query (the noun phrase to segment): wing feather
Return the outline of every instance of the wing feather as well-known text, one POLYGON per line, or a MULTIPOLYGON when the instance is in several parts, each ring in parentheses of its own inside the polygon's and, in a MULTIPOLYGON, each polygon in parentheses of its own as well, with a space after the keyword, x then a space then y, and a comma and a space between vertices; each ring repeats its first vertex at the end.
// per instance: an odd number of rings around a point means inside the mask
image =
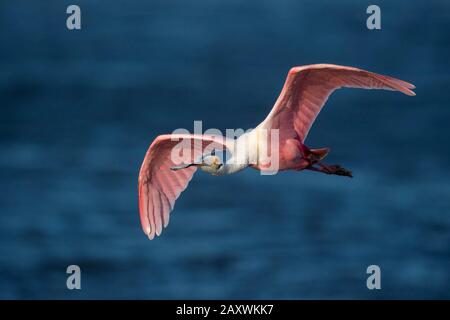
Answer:
POLYGON ((355 68, 328 64, 318 64, 292 68, 289 72, 282 91, 273 108, 267 117, 259 126, 266 129, 275 128, 280 129, 281 135, 284 139, 297 137, 304 141, 313 123, 329 97, 335 90, 343 87, 371 89, 381 89, 399 91, 407 95, 416 95, 412 90, 415 86, 405 81, 355 68))
POLYGON ((171 158, 171 152, 174 147, 181 147, 183 153, 190 151, 190 158, 188 161, 193 162, 207 148, 223 149, 227 148, 227 140, 223 137, 201 135, 183 134, 159 135, 153 142, 149 148, 144 159, 140 170, 138 184, 139 208, 142 228, 149 238, 153 239, 155 235, 160 235, 162 231, 169 224, 170 213, 174 206, 176 200, 179 196, 186 188, 196 170, 194 166, 180 170, 174 171, 169 168, 181 163, 175 163, 171 158))

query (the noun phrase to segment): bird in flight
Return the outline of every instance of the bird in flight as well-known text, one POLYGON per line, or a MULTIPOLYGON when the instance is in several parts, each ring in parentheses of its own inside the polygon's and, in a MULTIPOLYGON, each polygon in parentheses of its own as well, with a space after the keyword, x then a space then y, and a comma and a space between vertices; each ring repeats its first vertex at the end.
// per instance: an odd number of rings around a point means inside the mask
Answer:
POLYGON ((190 134, 170 134, 158 136, 151 144, 145 156, 139 173, 138 188, 140 219, 143 230, 150 240, 161 233, 163 228, 168 226, 170 213, 180 193, 184 191, 198 168, 211 174, 220 176, 235 173, 248 167, 263 171, 269 170, 269 165, 261 155, 261 150, 271 150, 272 155, 276 154, 277 170, 310 170, 326 174, 352 177, 352 172, 338 165, 329 165, 322 162, 329 152, 329 148, 309 148, 304 143, 311 126, 332 92, 343 87, 371 89, 381 89, 399 91, 410 96, 414 96, 414 85, 401 80, 351 67, 328 64, 317 64, 291 68, 280 94, 268 116, 254 129, 236 139, 232 139, 221 136, 190 134), (181 163, 175 163, 174 152, 178 147, 178 152, 188 154, 181 163), (215 149, 227 152, 231 156, 224 162, 215 153, 215 149), (276 141, 267 135, 266 131, 276 131, 278 135, 276 141))

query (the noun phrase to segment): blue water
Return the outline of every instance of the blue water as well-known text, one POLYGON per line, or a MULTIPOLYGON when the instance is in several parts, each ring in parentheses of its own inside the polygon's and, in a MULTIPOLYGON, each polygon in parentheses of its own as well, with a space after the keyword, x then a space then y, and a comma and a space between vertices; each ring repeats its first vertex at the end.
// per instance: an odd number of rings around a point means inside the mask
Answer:
POLYGON ((65 26, 66 8, 72 1, 0 1, 0 299, 193 298, 283 298, 292 299, 351 298, 374 299, 401 298, 450 298, 450 105, 450 3, 446 1, 376 1, 382 11, 382 30, 370 32, 365 26, 369 1, 229 0, 166 1, 162 0, 75 1, 82 9, 82 31, 68 31, 65 26), (328 163, 338 163, 353 170, 355 179, 304 172, 287 172, 274 176, 261 176, 253 169, 228 177, 212 177, 200 172, 178 200, 169 225, 161 237, 150 242, 140 229, 137 205, 137 174, 146 149, 156 136, 182 127, 193 131, 193 120, 202 120, 204 128, 250 128, 258 124, 269 111, 280 91, 289 67, 322 62, 356 66, 404 79, 417 85, 416 98, 385 91, 341 90, 333 95, 312 130, 306 144, 312 147, 331 147, 328 163), (66 268, 73 263, 82 269, 81 291, 66 289, 66 268), (381 266, 381 290, 366 289, 366 267, 373 264, 381 266))

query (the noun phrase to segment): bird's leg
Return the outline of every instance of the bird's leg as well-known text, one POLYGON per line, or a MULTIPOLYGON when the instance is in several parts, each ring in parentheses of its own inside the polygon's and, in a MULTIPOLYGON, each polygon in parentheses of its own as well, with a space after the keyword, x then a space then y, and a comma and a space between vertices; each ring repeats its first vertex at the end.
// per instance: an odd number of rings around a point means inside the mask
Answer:
POLYGON ((303 159, 307 161, 308 165, 302 168, 313 171, 320 172, 327 174, 332 174, 336 175, 352 177, 351 171, 344 168, 338 165, 327 165, 320 162, 326 157, 329 152, 329 148, 311 149, 305 145, 301 144, 299 149, 303 159))
POLYGON ((307 169, 312 171, 321 172, 327 174, 331 174, 343 176, 352 177, 352 172, 338 165, 326 165, 320 162, 316 162, 317 166, 320 166, 317 168, 312 165, 306 168, 307 169))

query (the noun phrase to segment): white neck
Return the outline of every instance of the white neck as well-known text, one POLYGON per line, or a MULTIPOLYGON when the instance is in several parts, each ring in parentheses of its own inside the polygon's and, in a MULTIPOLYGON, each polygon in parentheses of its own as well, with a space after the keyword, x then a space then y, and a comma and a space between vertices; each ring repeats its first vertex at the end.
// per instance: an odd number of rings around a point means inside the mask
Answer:
POLYGON ((223 175, 232 174, 240 171, 246 168, 256 160, 256 153, 257 135, 255 129, 249 132, 242 135, 236 140, 230 140, 227 142, 227 146, 230 151, 231 156, 219 171, 218 174, 223 175))

